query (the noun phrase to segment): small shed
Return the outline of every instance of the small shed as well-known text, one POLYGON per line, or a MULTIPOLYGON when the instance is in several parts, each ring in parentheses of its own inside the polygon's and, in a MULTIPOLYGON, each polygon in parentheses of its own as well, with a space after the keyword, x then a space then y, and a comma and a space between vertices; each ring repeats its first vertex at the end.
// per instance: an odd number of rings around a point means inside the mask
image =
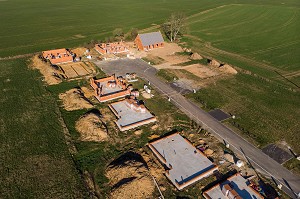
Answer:
POLYGON ((161 32, 150 32, 152 33, 138 34, 134 42, 139 50, 150 50, 155 48, 159 48, 164 46, 164 40, 162 35, 161 32))

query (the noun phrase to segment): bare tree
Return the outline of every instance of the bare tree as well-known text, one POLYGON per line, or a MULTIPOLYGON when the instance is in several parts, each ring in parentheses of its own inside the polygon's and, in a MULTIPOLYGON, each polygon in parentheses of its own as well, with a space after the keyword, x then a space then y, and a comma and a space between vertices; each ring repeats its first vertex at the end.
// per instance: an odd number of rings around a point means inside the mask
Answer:
POLYGON ((132 28, 130 34, 131 32, 131 39, 133 40, 137 37, 138 33, 138 29, 136 28, 132 28))
POLYGON ((162 28, 165 34, 169 39, 171 42, 175 41, 179 33, 184 29, 185 25, 185 20, 186 18, 184 14, 182 13, 173 13, 168 19, 162 26, 162 28))

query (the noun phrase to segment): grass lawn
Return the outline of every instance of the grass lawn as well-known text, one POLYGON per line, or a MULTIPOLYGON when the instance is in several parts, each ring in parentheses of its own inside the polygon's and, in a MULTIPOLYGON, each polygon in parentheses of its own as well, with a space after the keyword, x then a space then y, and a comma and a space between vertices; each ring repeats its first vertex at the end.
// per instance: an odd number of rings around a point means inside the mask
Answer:
POLYGON ((0 99, 1 108, 0 115, 0 170, 1 174, 0 181, 0 198, 81 198, 87 195, 80 176, 69 153, 57 112, 58 110, 55 100, 43 85, 39 73, 28 69, 26 61, 21 59, 16 59, 9 61, 0 61, 0 88, 1 92, 0 99))

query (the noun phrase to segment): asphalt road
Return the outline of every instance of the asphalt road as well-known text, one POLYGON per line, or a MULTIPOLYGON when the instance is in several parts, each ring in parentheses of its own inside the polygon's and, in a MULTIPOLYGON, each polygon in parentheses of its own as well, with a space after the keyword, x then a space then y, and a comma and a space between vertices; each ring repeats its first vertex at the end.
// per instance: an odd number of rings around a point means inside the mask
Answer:
POLYGON ((199 107, 187 99, 161 80, 155 75, 157 70, 142 60, 138 59, 133 60, 127 59, 118 59, 120 60, 108 61, 96 61, 95 64, 107 74, 114 74, 123 76, 127 73, 135 72, 140 77, 147 81, 149 81, 151 86, 167 97, 170 97, 172 103, 180 109, 192 119, 203 126, 207 130, 213 134, 221 141, 229 144, 231 149, 242 156, 259 172, 265 176, 274 180, 278 184, 282 184, 282 188, 291 198, 297 198, 297 195, 300 191, 300 177, 295 175, 278 163, 272 159, 260 150, 230 129, 225 126, 199 107))

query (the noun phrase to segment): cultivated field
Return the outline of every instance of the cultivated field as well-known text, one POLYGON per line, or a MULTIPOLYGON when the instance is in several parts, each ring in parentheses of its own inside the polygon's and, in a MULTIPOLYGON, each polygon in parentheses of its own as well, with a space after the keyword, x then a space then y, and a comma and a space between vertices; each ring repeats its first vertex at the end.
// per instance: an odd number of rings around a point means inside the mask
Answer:
MULTIPOLYGON (((62 47, 73 47, 91 40, 105 39, 105 37, 111 36, 111 32, 116 28, 120 27, 127 31, 134 27, 140 29, 149 28, 151 25, 160 24, 173 12, 180 11, 184 12, 189 16, 224 4, 224 0, 217 0, 213 1, 209 0, 193 0, 183 4, 180 0, 167 1, 155 0, 150 1, 126 0, 118 0, 114 1, 104 0, 89 0, 88 2, 67 0, 63 1, 57 0, 48 1, 42 3, 36 0, 9 0, 7 1, 0 1, 0 57, 4 57, 14 55, 26 54, 43 50, 62 47)), ((299 1, 295 0, 286 0, 283 6, 280 0, 264 0, 266 1, 255 0, 239 1, 231 0, 225 2, 228 4, 232 3, 253 4, 268 4, 277 5, 283 7, 299 6, 299 1)), ((270 21, 277 20, 274 14, 275 19, 270 21)))
POLYGON ((0 61, 0 89, 1 93, 0 98, 1 109, 0 114, 0 171, 1 175, 0 180, 0 198, 82 198, 85 194, 85 189, 80 176, 76 168, 66 145, 62 127, 59 121, 58 110, 56 103, 51 94, 46 90, 41 81, 40 74, 36 71, 29 70, 25 60, 16 59, 11 61, 0 61))
POLYGON ((199 51, 209 56, 221 59, 226 62, 232 62, 237 66, 271 79, 283 81, 291 86, 296 87, 279 75, 285 76, 299 86, 300 80, 300 70, 299 66, 300 60, 299 53, 300 35, 298 35, 300 15, 300 10, 298 6, 293 7, 287 6, 284 4, 273 6, 275 5, 248 5, 236 4, 221 6, 210 10, 210 11, 190 16, 188 21, 190 29, 189 34, 189 38, 195 41, 194 46, 199 51))

